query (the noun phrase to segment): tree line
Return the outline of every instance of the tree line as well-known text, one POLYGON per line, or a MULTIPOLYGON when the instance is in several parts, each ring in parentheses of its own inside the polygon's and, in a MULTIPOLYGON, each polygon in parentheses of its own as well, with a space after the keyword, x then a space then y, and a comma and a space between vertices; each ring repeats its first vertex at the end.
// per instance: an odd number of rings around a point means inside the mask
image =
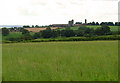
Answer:
POLYGON ((96 29, 90 28, 83 26, 81 26, 77 29, 79 30, 74 30, 70 29, 70 27, 65 28, 65 30, 51 30, 51 28, 50 27, 46 28, 46 30, 41 31, 37 33, 35 33, 33 37, 36 39, 37 38, 41 38, 39 37, 44 38, 55 38, 60 36, 63 37, 71 37, 75 36, 82 37, 91 37, 95 36, 108 35, 118 34, 118 32, 113 32, 111 31, 109 26, 105 25, 102 26, 96 29))
MULTIPOLYGON (((104 22, 98 23, 100 22, 93 22, 95 21, 85 24, 87 25, 102 25, 115 26, 120 26, 120 22, 114 22, 116 23, 110 22, 104 22)), ((80 22, 76 22, 76 24, 83 24, 80 22)))
MULTIPOLYGON (((105 25, 102 25, 102 26, 96 29, 85 27, 87 26, 79 26, 78 30, 73 30, 69 28, 71 27, 67 27, 63 30, 58 30, 54 29, 56 30, 51 30, 51 28, 49 27, 46 28, 46 30, 43 30, 39 32, 35 33, 33 34, 35 35, 31 35, 29 31, 23 28, 20 29, 20 31, 22 34, 22 36, 18 38, 9 38, 6 40, 13 41, 23 41, 35 39, 42 38, 46 38, 44 39, 48 38, 52 38, 63 37, 67 37, 65 38, 70 37, 90 37, 88 38, 92 37, 108 35, 116 35, 120 34, 120 31, 111 31, 109 26, 105 25)), ((6 28, 2 28, 2 34, 3 36, 7 36, 9 34, 9 30, 6 28)))

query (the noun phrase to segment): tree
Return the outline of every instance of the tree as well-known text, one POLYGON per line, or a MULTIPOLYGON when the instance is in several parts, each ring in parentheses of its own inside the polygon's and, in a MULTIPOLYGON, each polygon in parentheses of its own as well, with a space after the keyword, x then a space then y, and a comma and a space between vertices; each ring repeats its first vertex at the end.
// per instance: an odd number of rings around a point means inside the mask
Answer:
POLYGON ((37 25, 34 27, 39 28, 39 26, 37 25))
POLYGON ((51 29, 52 28, 48 27, 47 26, 46 31, 51 31, 51 29))
POLYGON ((111 28, 106 25, 105 25, 101 26, 101 27, 96 29, 95 32, 96 35, 106 35, 111 33, 110 29, 111 28))
POLYGON ((23 28, 30 28, 30 26, 28 25, 24 25, 23 28))
POLYGON ((115 26, 120 26, 120 22, 115 22, 115 26))
POLYGON ((22 34, 24 35, 25 34, 29 34, 29 31, 25 29, 22 29, 22 34))
POLYGON ((61 31, 61 36, 70 37, 75 35, 74 31, 68 28, 66 28, 66 29, 61 31))
POLYGON ((97 23, 96 21, 96 25, 99 25, 98 21, 97 23))
POLYGON ((80 25, 78 29, 79 30, 86 30, 88 28, 86 26, 80 25))
POLYGON ((41 36, 40 32, 36 33, 33 35, 34 40, 35 39, 42 37, 41 36))
POLYGON ((25 28, 21 27, 18 27, 19 32, 23 32, 21 31, 25 28))
POLYGON ((77 22, 74 24, 82 24, 82 22, 77 22))
POLYGON ((34 25, 32 25, 32 28, 34 28, 34 25))
POLYGON ((94 29, 92 28, 88 28, 85 30, 85 34, 94 34, 94 29))
POLYGON ((110 32, 110 27, 106 25, 103 25, 101 28, 104 34, 109 34, 110 32))
POLYGON ((100 25, 106 25, 105 22, 101 22, 100 25))
POLYGON ((97 28, 95 31, 95 34, 98 35, 104 35, 104 34, 101 28, 97 28))
POLYGON ((2 28, 2 34, 3 36, 7 36, 9 34, 9 30, 6 28, 2 28))
POLYGON ((95 25, 95 22, 94 21, 90 24, 95 25))
POLYGON ((108 22, 109 27, 110 26, 114 26, 114 23, 112 22, 108 22))
POLYGON ((21 39, 24 40, 32 40, 32 36, 28 33, 27 33, 23 35, 22 35, 21 39))
POLYGON ((83 36, 85 32, 84 30, 77 30, 77 34, 75 35, 79 36, 83 36))
POLYGON ((44 30, 42 31, 41 32, 41 36, 44 38, 50 38, 51 36, 51 31, 44 30))
POLYGON ((55 38, 59 36, 59 35, 58 31, 52 30, 51 33, 51 37, 55 38))

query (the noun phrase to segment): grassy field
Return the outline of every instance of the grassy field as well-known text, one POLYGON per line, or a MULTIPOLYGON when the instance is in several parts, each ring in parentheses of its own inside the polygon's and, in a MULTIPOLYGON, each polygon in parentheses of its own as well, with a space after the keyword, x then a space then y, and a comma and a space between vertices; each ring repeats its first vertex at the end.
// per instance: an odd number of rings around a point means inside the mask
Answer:
MULTIPOLYGON (((118 26, 109 26, 112 32, 113 31, 118 31, 118 26)), ((87 26, 87 27, 95 29, 99 27, 102 27, 100 26, 87 26)), ((76 30, 78 30, 79 27, 71 27, 71 29, 76 30)), ((64 30, 66 28, 62 28, 59 30, 64 30)))
POLYGON ((22 35, 22 33, 18 32, 14 32, 16 33, 9 33, 9 35, 5 36, 2 37, 2 40, 4 40, 11 37, 14 38, 21 37, 22 35))
MULTIPOLYGON (((15 32, 13 33, 9 33, 9 35, 5 36, 2 37, 2 40, 4 40, 8 38, 12 38, 11 37, 13 38, 17 38, 22 36, 22 33, 20 32, 15 32)), ((35 33, 30 33, 32 35, 35 33)), ((0 33, 0 38, 2 36, 0 33)))
POLYGON ((2 60, 3 62, 3 80, 8 81, 112 81, 117 81, 118 79, 118 41, 82 41, 78 42, 51 42, 31 43, 19 43, 7 44, 3 44, 2 52, 3 52, 2 60))

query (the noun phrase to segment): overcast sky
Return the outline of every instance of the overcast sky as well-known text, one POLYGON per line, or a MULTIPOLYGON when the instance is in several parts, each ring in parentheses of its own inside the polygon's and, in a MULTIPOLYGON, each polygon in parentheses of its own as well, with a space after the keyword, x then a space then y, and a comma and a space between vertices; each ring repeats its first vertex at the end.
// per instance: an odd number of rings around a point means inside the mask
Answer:
POLYGON ((118 1, 120 0, 0 0, 0 25, 37 25, 44 25, 55 24, 59 24, 64 23, 64 24, 68 23, 69 20, 74 19, 76 23, 76 21, 80 22, 84 22, 84 19, 87 19, 89 23, 90 22, 95 21, 101 22, 102 21, 111 21, 115 22, 118 21, 118 1))

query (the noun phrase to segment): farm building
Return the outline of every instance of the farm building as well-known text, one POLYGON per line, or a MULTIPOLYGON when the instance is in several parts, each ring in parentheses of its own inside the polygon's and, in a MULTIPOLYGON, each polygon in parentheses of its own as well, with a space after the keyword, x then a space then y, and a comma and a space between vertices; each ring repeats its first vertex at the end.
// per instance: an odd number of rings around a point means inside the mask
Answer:
POLYGON ((49 26, 53 27, 67 27, 69 25, 67 24, 53 24, 49 26))

